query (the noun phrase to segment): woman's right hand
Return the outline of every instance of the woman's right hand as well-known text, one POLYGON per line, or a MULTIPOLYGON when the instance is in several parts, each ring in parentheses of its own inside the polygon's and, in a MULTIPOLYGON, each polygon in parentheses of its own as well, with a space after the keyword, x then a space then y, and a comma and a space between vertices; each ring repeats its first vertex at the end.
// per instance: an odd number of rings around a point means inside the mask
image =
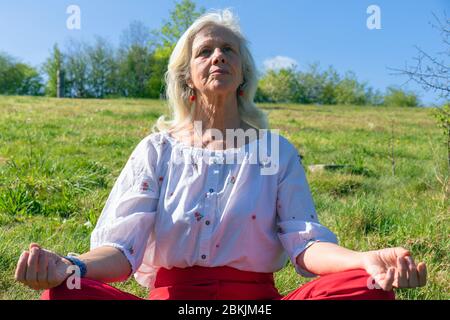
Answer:
POLYGON ((69 275, 67 272, 67 268, 73 264, 68 260, 51 251, 41 248, 37 243, 31 243, 28 251, 24 251, 19 258, 15 272, 15 280, 20 282, 35 290, 47 289, 55 287, 61 284, 69 275))

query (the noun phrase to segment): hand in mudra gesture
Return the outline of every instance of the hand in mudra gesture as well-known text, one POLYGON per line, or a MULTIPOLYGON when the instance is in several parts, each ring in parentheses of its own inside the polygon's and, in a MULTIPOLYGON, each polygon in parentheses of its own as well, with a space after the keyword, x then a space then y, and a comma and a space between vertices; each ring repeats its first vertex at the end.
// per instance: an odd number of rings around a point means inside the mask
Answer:
POLYGON ((388 291, 392 290, 392 288, 412 288, 425 286, 427 278, 427 272, 425 263, 421 262, 416 265, 408 250, 401 247, 397 247, 393 248, 388 248, 366 252, 363 262, 365 270, 372 276, 375 281, 383 290, 388 291))
POLYGON ((23 251, 18 261, 15 273, 15 280, 20 282, 35 290, 47 289, 55 287, 61 284, 69 275, 66 269, 73 263, 53 252, 40 247, 37 243, 31 243, 28 251, 23 251))

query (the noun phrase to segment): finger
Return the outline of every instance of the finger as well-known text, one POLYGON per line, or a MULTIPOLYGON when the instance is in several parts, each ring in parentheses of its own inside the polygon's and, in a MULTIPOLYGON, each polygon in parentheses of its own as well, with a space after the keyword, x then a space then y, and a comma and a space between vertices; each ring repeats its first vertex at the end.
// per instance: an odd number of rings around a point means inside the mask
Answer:
POLYGON ((395 272, 395 268, 389 268, 389 269, 386 274, 386 276, 383 282, 382 289, 385 291, 391 291, 393 286, 395 272))
POLYGON ((410 255, 410 251, 402 247, 398 247, 394 248, 394 249, 396 256, 405 257, 410 255))
POLYGON ((426 285, 427 279, 427 270, 426 265, 424 262, 420 262, 417 267, 419 280, 419 286, 422 287, 426 285))
POLYGON ((26 278, 27 266, 28 259, 29 255, 29 253, 28 251, 24 251, 19 258, 15 272, 15 280, 20 282, 24 282, 26 278))
POLYGON ((39 244, 35 243, 30 243, 29 248, 30 252, 33 247, 37 247, 37 248, 41 249, 41 246, 39 244))
POLYGON ((408 256, 407 258, 406 256, 406 261, 408 261, 408 276, 409 288, 414 288, 419 286, 419 277, 417 273, 417 270, 416 265, 412 257, 408 256))
POLYGON ((64 267, 68 266, 58 258, 59 259, 54 259, 52 263, 50 264, 49 265, 49 270, 48 281, 50 286, 54 287, 61 284, 68 276, 64 267))
POLYGON ((55 287, 55 286, 59 285, 59 283, 56 270, 57 262, 57 260, 53 259, 51 259, 48 264, 48 267, 47 280, 49 288, 55 287))
POLYGON ((384 275, 379 273, 373 273, 375 274, 371 274, 371 279, 370 279, 372 282, 372 286, 376 287, 374 288, 380 289, 382 287, 382 283, 384 278, 384 275))
POLYGON ((37 275, 37 281, 39 285, 39 287, 44 288, 46 288, 48 284, 47 281, 47 276, 48 256, 44 250, 39 250, 39 260, 37 275))
POLYGON ((37 280, 37 273, 39 254, 39 250, 37 247, 33 247, 30 252, 28 259, 27 266, 26 279, 25 279, 27 284, 31 287, 35 287, 38 285, 37 280))
POLYGON ((397 258, 397 287, 400 288, 404 288, 408 287, 409 283, 407 277, 407 270, 408 266, 407 262, 404 257, 401 257, 397 258))

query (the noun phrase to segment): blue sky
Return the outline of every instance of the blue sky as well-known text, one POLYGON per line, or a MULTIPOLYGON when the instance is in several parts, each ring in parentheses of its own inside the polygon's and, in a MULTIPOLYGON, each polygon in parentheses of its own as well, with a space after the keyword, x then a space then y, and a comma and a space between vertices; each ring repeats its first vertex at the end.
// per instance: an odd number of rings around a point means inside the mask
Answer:
MULTIPOLYGON (((240 18, 242 29, 251 43, 251 49, 259 69, 263 70, 268 65, 279 65, 287 61, 295 61, 299 69, 303 69, 310 63, 319 62, 324 68, 332 64, 339 72, 354 71, 359 79, 367 82, 376 89, 384 90, 388 85, 402 85, 406 79, 392 74, 386 67, 402 67, 407 62, 412 63, 416 52, 413 45, 417 45, 430 53, 441 52, 443 47, 438 32, 430 26, 433 12, 441 16, 445 10, 450 15, 450 0, 345 0, 340 1, 324 0, 307 1, 303 0, 197 0, 197 4, 207 9, 231 7, 240 18), (369 16, 366 12, 368 5, 378 5, 381 11, 381 29, 369 30, 365 24, 369 16)), ((109 1, 105 0, 20 0, 12 1, 0 0, 0 51, 4 51, 27 63, 38 66, 44 61, 54 43, 58 42, 63 48, 69 37, 90 41, 94 35, 101 35, 117 45, 123 30, 134 20, 140 20, 153 29, 160 27, 163 20, 168 18, 170 10, 174 7, 174 1, 148 0, 109 1), (74 4, 81 8, 81 30, 68 30, 65 22, 69 16, 66 12, 67 7, 74 4)), ((403 88, 417 91, 425 103, 437 102, 436 94, 424 91, 416 85, 409 84, 403 88)))

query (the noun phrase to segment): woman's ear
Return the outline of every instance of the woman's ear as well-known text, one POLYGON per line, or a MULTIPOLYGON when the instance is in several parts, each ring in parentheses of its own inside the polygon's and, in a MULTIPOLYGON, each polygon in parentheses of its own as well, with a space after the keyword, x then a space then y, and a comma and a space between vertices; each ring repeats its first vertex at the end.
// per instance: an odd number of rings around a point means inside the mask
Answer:
POLYGON ((194 86, 192 81, 189 77, 186 81, 187 86, 191 89, 194 89, 194 86))

